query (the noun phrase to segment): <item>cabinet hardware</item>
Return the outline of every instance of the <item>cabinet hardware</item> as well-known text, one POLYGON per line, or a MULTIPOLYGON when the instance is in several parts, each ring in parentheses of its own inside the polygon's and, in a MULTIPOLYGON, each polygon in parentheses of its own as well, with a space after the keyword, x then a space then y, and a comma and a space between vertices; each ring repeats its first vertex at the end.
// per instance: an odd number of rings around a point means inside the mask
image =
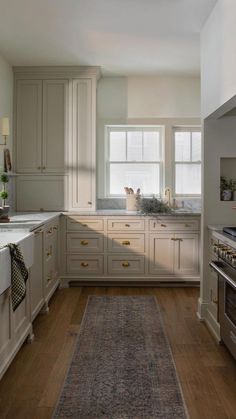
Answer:
POLYGON ((168 227, 164 224, 161 224, 161 227, 168 227))
POLYGON ((172 241, 176 241, 178 239, 174 238, 171 238, 172 241))
POLYGON ((88 225, 84 223, 80 224, 84 227, 88 227, 88 225))
POLYGON ((89 203, 87 204, 92 205, 92 202, 90 201, 87 202, 89 203))
POLYGON ((37 235, 41 234, 43 231, 44 230, 40 229, 36 231, 35 230, 34 234, 37 235))
POLYGON ((43 166, 42 169, 45 170, 46 168, 46 166, 43 166))
POLYGON ((36 168, 39 170, 42 168, 39 166, 36 168))
POLYGON ((130 265, 130 263, 128 262, 123 262, 122 265, 124 267, 129 267, 130 265))
POLYGON ((218 304, 218 299, 214 298, 213 297, 212 301, 214 304, 218 304))
POLYGON ((52 234, 53 230, 52 227, 48 230, 47 231, 46 233, 49 235, 52 234))
POLYGON ((125 227, 130 227, 130 224, 125 224, 125 227))
POLYGON ((56 231, 59 229, 57 228, 59 227, 55 226, 52 228, 56 231))
POLYGON ((183 239, 181 238, 177 238, 174 240, 181 242, 179 241, 183 241, 183 239))
POLYGON ((121 244, 126 245, 130 245, 130 241, 126 240, 121 242, 123 243, 121 244))
POLYGON ((191 227, 191 224, 185 224, 185 226, 186 228, 191 227))
POLYGON ((88 241, 84 240, 81 240, 81 245, 86 246, 84 245, 88 245, 88 241))
POLYGON ((89 264, 85 262, 81 262, 81 266, 84 267, 88 267, 89 265, 89 264))

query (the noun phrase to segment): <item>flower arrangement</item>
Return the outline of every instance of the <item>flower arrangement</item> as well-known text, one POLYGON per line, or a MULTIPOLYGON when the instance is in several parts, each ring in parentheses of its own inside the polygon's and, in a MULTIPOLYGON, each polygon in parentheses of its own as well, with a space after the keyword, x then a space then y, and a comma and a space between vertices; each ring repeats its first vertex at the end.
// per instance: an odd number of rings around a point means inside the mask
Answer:
POLYGON ((170 208, 165 202, 154 197, 152 198, 142 198, 140 204, 140 209, 141 213, 146 214, 166 213, 170 213, 172 212, 170 208))

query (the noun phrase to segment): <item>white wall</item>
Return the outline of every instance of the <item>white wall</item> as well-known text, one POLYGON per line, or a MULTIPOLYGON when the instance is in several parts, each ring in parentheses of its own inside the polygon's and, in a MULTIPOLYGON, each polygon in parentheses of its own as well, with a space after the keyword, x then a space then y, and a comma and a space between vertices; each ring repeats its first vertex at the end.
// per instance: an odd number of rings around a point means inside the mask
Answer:
MULTIPOLYGON (((10 136, 7 141, 7 146, 12 152, 12 128, 13 106, 13 74, 11 66, 0 56, 0 119, 5 116, 9 117, 10 121, 10 136)), ((0 150, 0 171, 3 167, 3 148, 1 145, 0 150)), ((4 138, 0 137, 0 142, 2 142, 4 138)))
POLYGON ((200 77, 166 76, 154 76, 148 77, 143 76, 139 77, 128 77, 128 118, 182 118, 200 117, 200 77))
POLYGON ((196 77, 189 77, 143 76, 141 77, 134 76, 130 77, 105 77, 100 80, 98 84, 97 114, 97 189, 99 198, 104 198, 104 186, 105 156, 104 143, 105 125, 114 124, 137 124, 164 125, 166 142, 165 153, 165 165, 168 169, 166 172, 165 185, 170 186, 172 179, 172 162, 171 164, 172 150, 171 144, 172 136, 172 127, 176 125, 200 125, 200 78, 196 77))
POLYGON ((201 86, 202 108, 202 114, 203 118, 208 116, 236 94, 236 26, 235 22, 236 10, 236 0, 218 0, 215 7, 204 26, 201 35, 201 86))

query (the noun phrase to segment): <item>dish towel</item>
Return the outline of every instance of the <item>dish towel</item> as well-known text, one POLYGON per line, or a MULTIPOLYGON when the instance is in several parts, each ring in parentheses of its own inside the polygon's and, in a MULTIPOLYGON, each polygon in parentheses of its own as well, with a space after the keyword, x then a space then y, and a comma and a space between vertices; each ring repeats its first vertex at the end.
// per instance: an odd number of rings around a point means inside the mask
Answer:
POLYGON ((25 265, 23 257, 19 247, 15 244, 10 243, 5 247, 8 247, 10 252, 11 258, 11 288, 12 302, 13 312, 18 307, 25 297, 26 293, 26 282, 28 278, 28 271, 25 265))

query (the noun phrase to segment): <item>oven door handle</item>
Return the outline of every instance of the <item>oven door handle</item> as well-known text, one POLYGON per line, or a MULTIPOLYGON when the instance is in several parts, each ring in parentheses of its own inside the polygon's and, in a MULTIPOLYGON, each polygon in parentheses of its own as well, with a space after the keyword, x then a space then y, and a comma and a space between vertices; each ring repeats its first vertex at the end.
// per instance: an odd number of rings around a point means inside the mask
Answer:
POLYGON ((227 275, 228 274, 224 272, 224 270, 217 265, 217 261, 216 263, 214 262, 210 262, 209 264, 212 269, 213 267, 213 271, 214 270, 222 277, 235 289, 236 289, 236 283, 227 275))

